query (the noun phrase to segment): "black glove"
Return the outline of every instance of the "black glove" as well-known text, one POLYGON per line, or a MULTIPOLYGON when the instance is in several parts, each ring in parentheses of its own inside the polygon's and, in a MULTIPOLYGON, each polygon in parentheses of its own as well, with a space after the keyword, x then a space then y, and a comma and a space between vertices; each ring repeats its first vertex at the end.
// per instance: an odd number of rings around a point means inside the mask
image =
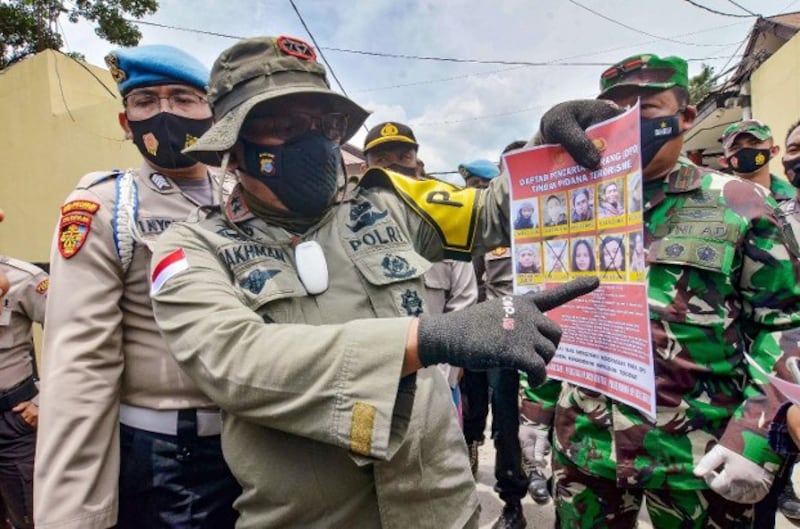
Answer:
POLYGON ((586 128, 621 114, 623 109, 610 101, 602 100, 575 100, 558 104, 546 112, 541 119, 540 130, 545 143, 554 143, 562 145, 579 164, 590 169, 594 169, 600 164, 601 155, 584 132, 586 128))
POLYGON ((542 313, 595 289, 600 284, 596 276, 577 279, 542 292, 506 296, 477 304, 461 311, 432 315, 425 314, 420 317, 418 331, 418 357, 424 366, 441 363, 476 370, 495 368, 517 369, 526 372, 531 385, 540 385, 546 378, 545 365, 554 355, 561 336, 561 327, 542 313))

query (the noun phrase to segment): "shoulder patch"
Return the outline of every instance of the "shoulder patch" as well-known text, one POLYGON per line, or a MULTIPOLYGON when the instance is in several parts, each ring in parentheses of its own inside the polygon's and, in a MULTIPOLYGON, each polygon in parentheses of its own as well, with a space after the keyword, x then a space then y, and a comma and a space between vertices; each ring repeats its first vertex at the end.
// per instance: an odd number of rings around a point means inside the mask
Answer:
POLYGON ((49 286, 49 278, 48 278, 41 281, 36 285, 35 290, 37 293, 43 295, 47 293, 49 286))
POLYGON ((482 205, 481 196, 477 190, 472 188, 464 188, 436 180, 416 180, 379 168, 372 168, 362 177, 361 185, 366 188, 375 187, 392 188, 398 196, 428 224, 437 231, 443 243, 443 248, 451 253, 467 255, 471 253, 476 227, 477 215, 482 205))
POLYGON ((74 256, 83 247, 91 229, 91 225, 93 216, 81 211, 62 215, 59 225, 58 244, 59 252, 64 258, 68 259, 74 256))
POLYGON ((74 200, 64 204, 61 208, 61 212, 62 216, 79 211, 87 213, 92 215, 98 211, 100 207, 100 204, 96 202, 88 200, 74 200))
POLYGON ((64 258, 68 259, 74 256, 83 246, 90 232, 93 216, 100 208, 100 204, 96 202, 88 200, 74 200, 64 204, 61 208, 61 217, 59 222, 58 245, 59 252, 64 258))
POLYGON ((171 278, 183 271, 188 269, 189 265, 183 249, 179 248, 168 254, 158 262, 153 270, 151 281, 151 296, 157 294, 166 282, 171 278))

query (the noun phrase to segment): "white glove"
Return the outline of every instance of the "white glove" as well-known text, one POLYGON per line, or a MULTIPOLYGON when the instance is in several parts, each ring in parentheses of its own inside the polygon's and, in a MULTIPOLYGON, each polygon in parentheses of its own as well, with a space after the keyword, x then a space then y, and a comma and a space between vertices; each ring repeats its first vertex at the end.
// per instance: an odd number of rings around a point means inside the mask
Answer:
POLYGON ((756 503, 765 497, 771 488, 774 476, 760 466, 741 455, 721 445, 717 444, 714 448, 702 457, 694 469, 694 475, 703 478, 712 490, 730 501, 745 504, 756 503), (717 473, 716 469, 721 466, 721 470, 717 473))
POLYGON ((551 449, 551 444, 549 440, 549 427, 535 423, 521 423, 519 426, 519 431, 518 435, 522 454, 525 460, 537 467, 547 467, 547 462, 544 456, 548 455, 551 449))

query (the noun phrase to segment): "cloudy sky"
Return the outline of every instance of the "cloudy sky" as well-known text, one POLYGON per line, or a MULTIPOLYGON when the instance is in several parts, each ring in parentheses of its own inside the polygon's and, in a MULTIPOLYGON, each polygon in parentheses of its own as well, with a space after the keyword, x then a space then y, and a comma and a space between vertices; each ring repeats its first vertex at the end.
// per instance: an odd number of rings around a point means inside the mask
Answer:
MULTIPOLYGON (((544 110, 563 100, 594 96, 603 66, 640 52, 682 56, 690 60, 690 76, 699 72, 703 63, 714 66, 718 73, 736 64, 755 18, 746 11, 767 16, 800 9, 800 0, 692 0, 696 3, 731 16, 712 13, 684 0, 468 0, 293 0, 299 12, 348 96, 372 111, 367 127, 389 119, 404 122, 413 127, 421 147, 419 153, 429 171, 453 171, 459 163, 480 158, 497 160, 503 147, 513 140, 531 137, 544 110), (425 60, 421 57, 449 60, 425 60)), ((240 38, 265 35, 291 35, 312 41, 289 0, 161 0, 158 13, 142 20, 171 28, 140 24, 144 44, 169 44, 185 49, 210 67, 219 53, 240 38)), ((64 19, 61 24, 69 50, 83 53, 91 64, 103 65, 102 58, 113 46, 95 37, 91 25, 70 23, 64 19)), ((364 128, 351 142, 360 147, 366 132, 364 128)))

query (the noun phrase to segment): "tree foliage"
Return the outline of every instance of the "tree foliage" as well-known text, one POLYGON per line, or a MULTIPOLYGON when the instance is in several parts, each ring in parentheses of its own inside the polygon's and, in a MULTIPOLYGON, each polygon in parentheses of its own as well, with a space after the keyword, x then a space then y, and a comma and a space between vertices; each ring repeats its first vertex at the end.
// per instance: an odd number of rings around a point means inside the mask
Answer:
POLYGON ((699 104, 714 88, 716 79, 714 75, 715 71, 713 67, 706 64, 702 64, 702 69, 700 73, 689 79, 689 84, 690 100, 692 104, 699 104))
POLYGON ((101 38, 113 44, 124 46, 132 46, 137 45, 142 36, 135 24, 125 19, 129 17, 139 19, 146 15, 155 13, 158 8, 158 0, 74 0, 70 2, 63 2, 59 0, 0 0, 0 70, 26 56, 48 49, 60 49, 64 43, 59 30, 58 19, 64 14, 72 24, 83 20, 94 24, 94 31, 101 38))

